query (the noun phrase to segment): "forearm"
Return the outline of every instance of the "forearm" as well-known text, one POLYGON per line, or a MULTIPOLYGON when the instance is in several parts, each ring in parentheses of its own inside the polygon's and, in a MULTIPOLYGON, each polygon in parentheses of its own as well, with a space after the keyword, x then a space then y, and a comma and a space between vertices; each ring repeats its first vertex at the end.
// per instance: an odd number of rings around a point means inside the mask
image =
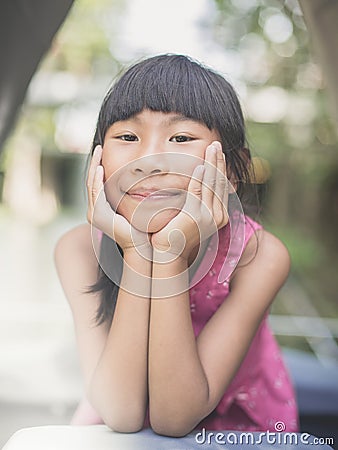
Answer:
POLYGON ((132 431, 142 427, 146 413, 148 392, 147 387, 148 369, 147 365, 151 278, 151 260, 147 261, 134 250, 127 250, 124 255, 124 265, 116 307, 111 327, 108 335, 107 342, 95 371, 90 388, 90 399, 105 422, 117 431, 132 431))
MULTIPOLYGON (((149 388, 150 418, 153 428, 159 433, 176 435, 185 434, 191 430, 200 420, 208 400, 208 383, 200 361, 192 325, 189 300, 187 262, 183 259, 178 258, 173 262, 164 264, 158 263, 153 263, 152 280, 152 294, 149 339, 149 388)), ((154 261, 160 258, 154 254, 154 261)))

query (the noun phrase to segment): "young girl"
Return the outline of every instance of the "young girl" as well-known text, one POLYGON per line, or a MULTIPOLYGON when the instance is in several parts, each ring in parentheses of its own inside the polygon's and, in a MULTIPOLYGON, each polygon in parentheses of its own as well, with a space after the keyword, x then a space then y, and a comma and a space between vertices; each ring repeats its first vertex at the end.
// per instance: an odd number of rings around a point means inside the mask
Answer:
POLYGON ((160 55, 135 64, 116 82, 105 98, 99 116, 87 179, 89 224, 81 225, 65 234, 58 242, 55 253, 57 270, 73 314, 87 397, 80 405, 73 419, 73 424, 105 423, 115 431, 134 432, 149 426, 157 433, 172 436, 183 436, 194 429, 221 430, 299 430, 294 393, 277 344, 267 324, 268 309, 289 273, 289 255, 283 244, 248 216, 244 216, 242 237, 235 233, 241 244, 237 260, 227 258, 234 234, 229 203, 235 192, 241 199, 252 177, 249 152, 245 147, 245 136, 242 112, 234 90, 223 77, 189 58, 179 55, 160 55), (219 276, 223 269, 228 275, 225 279, 219 276))

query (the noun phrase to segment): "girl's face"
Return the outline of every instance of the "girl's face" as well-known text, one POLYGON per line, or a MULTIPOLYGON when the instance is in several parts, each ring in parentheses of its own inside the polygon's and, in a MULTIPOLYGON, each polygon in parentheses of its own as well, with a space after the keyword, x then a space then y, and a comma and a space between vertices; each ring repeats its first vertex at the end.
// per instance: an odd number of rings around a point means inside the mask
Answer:
POLYGON ((109 203, 118 213, 122 215, 136 228, 141 231, 152 233, 160 230, 174 217, 179 213, 184 204, 190 178, 195 167, 203 163, 207 146, 216 140, 220 140, 218 132, 209 130, 206 125, 176 113, 166 113, 143 110, 142 112, 126 120, 116 122, 107 130, 104 141, 102 159, 105 175, 105 192, 109 203))

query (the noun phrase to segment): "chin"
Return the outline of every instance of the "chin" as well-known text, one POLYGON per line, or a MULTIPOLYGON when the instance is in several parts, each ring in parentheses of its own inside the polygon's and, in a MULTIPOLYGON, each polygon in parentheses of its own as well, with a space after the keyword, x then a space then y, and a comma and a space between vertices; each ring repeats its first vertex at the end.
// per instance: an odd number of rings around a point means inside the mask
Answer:
POLYGON ((134 220, 130 222, 134 228, 142 232, 149 233, 155 233, 159 231, 165 227, 173 218, 179 214, 180 210, 176 209, 169 209, 156 214, 152 217, 144 217, 143 220, 134 220))

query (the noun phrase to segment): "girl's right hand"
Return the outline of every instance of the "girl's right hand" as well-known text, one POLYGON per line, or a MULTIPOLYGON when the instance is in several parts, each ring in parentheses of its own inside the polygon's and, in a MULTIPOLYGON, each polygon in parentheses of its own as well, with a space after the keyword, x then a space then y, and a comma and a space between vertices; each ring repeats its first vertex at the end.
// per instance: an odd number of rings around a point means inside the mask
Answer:
POLYGON ((150 250, 151 246, 148 234, 135 229, 123 216, 115 212, 107 201, 104 189, 104 169, 101 164, 102 150, 102 146, 96 146, 93 154, 88 173, 87 180, 88 206, 87 215, 87 219, 89 223, 97 228, 117 242, 123 251, 130 249, 137 248, 139 252, 150 250))

